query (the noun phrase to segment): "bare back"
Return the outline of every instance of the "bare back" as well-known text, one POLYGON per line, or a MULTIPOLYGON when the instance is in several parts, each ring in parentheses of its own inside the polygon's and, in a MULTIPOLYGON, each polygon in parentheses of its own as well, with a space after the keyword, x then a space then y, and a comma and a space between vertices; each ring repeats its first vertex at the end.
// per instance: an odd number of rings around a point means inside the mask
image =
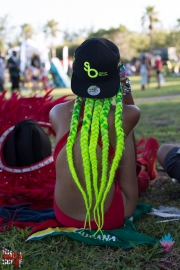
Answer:
MULTIPOLYGON (((125 214, 127 216, 134 211, 133 205, 136 205, 137 197, 137 189, 135 156, 132 142, 131 144, 132 138, 129 138, 132 130, 139 120, 140 114, 139 109, 133 105, 124 105, 123 112, 123 125, 126 137, 125 148, 122 160, 119 165, 120 169, 119 179, 118 179, 123 197, 125 214), (132 157, 134 160, 134 166, 132 169, 132 157), (125 163, 125 166, 122 164, 125 163), (128 187, 131 186, 131 189, 128 187)), ((66 146, 64 146, 57 156, 56 165, 56 177, 55 196, 56 202, 62 212, 71 217, 78 220, 84 221, 86 213, 86 210, 83 198, 72 177, 70 172, 66 154, 66 146)), ((56 133, 56 144, 63 136, 63 135, 69 131, 73 108, 74 106, 74 101, 69 101, 69 102, 57 105, 50 111, 50 119, 53 127, 56 133)), ((82 186, 85 187, 85 181, 81 155, 80 142, 80 132, 78 132, 73 151, 75 169, 76 167, 77 174, 82 186)), ((109 122, 109 132, 110 142, 114 149, 116 144, 115 139, 116 138, 114 124, 114 114, 115 106, 111 106, 108 122, 109 122)), ((112 185, 105 202, 105 212, 107 211, 111 204, 114 195, 115 185, 112 185)), ((101 164, 101 150, 100 146, 97 146, 97 154, 98 164, 101 164)), ((99 175, 101 175, 101 166, 98 167, 99 175)), ((96 203, 93 200, 93 205, 96 203)), ((91 215, 91 216, 93 220, 93 215, 91 215)))

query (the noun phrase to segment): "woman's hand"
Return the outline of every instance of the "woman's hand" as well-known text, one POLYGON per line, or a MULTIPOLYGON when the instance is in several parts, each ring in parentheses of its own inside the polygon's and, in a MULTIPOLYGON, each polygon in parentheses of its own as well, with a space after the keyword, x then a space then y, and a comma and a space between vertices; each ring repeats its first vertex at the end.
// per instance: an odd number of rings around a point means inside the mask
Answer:
POLYGON ((121 82, 122 88, 123 99, 123 103, 129 105, 134 105, 134 101, 132 95, 131 83, 128 77, 126 77, 126 79, 121 82))

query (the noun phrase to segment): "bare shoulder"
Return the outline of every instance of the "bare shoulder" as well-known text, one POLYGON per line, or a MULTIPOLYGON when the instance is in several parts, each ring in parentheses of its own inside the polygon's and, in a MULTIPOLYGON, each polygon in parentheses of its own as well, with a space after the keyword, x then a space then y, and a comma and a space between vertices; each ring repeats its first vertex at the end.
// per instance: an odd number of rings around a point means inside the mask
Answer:
POLYGON ((59 126, 59 124, 64 122, 69 115, 70 111, 73 109, 74 101, 67 101, 67 102, 55 105, 50 111, 49 115, 51 124, 56 133, 59 126))
POLYGON ((63 104, 58 104, 54 106, 50 111, 49 115, 50 121, 52 126, 55 131, 56 132, 57 132, 58 120, 58 116, 61 115, 62 110, 63 108, 63 104))
POLYGON ((56 105, 51 109, 49 114, 50 118, 50 119, 55 117, 58 112, 61 111, 61 110, 63 106, 63 104, 58 104, 56 105))
MULTIPOLYGON (((137 116, 139 115, 140 117, 140 111, 139 107, 136 107, 138 106, 131 104, 133 105, 127 104, 123 104, 123 117, 126 116, 133 116, 135 114, 137 116)), ((114 105, 112 105, 111 108, 111 109, 114 113, 116 106, 114 105)))

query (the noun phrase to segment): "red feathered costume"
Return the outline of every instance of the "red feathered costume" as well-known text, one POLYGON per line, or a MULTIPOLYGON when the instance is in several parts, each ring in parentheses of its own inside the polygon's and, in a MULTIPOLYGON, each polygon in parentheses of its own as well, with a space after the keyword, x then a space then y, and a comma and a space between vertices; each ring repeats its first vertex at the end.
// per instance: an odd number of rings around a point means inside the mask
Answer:
POLYGON ((8 136, 16 124, 22 120, 31 118, 37 121, 41 126, 46 128, 48 134, 54 134, 54 133, 49 120, 49 113, 52 107, 59 103, 62 103, 67 101, 65 96, 53 101, 53 97, 50 94, 52 90, 50 90, 42 97, 38 97, 36 96, 28 98, 24 97, 19 97, 17 93, 13 93, 10 99, 5 99, 6 90, 0 96, 0 206, 12 206, 20 204, 31 203, 31 208, 36 209, 53 208, 53 201, 55 181, 55 168, 52 155, 37 163, 30 166, 19 168, 21 167, 10 167, 5 164, 3 156, 3 147, 8 136))

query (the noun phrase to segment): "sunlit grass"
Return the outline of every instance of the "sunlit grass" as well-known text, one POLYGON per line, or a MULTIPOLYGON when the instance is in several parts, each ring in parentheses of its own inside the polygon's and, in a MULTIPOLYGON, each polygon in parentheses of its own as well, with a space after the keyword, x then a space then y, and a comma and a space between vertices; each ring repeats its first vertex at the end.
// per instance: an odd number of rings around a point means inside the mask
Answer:
POLYGON ((138 104, 139 107, 141 111, 141 116, 139 122, 136 127, 135 129, 137 138, 141 138, 142 136, 149 137, 154 137, 158 139, 161 144, 170 142, 171 143, 179 143, 179 136, 178 136, 180 128, 180 118, 178 117, 179 113, 179 109, 180 97, 178 98, 174 98, 169 100, 153 101, 146 103, 138 104))
MULTIPOLYGON (((140 76, 132 76, 131 78, 130 76, 132 87, 133 92, 133 96, 136 100, 138 98, 157 97, 169 95, 175 95, 180 94, 180 77, 167 77, 165 78, 166 82, 161 86, 161 89, 156 89, 157 85, 157 81, 156 77, 152 77, 149 85, 145 91, 141 90, 140 80, 140 76)), ((73 94, 70 88, 55 88, 52 93, 52 94, 55 100, 56 99, 64 95, 73 95, 73 94)), ((37 90, 36 92, 29 91, 27 87, 20 92, 24 96, 32 96, 35 94, 39 94, 44 95, 46 91, 42 90, 37 90)), ((9 98, 11 94, 9 85, 7 85, 8 93, 7 91, 6 97, 9 98)), ((39 88, 39 89, 43 86, 40 83, 39 88)))
MULTIPOLYGON (((138 76, 132 76, 134 77, 130 77, 132 86, 133 93, 133 97, 136 99, 137 98, 156 97, 169 95, 173 95, 180 94, 180 77, 175 78, 167 77, 165 78, 166 82, 161 86, 161 89, 156 89, 157 85, 157 81, 156 77, 152 77, 151 80, 150 84, 145 91, 143 91, 141 90, 140 81, 140 77, 138 76)), ((71 89, 63 88, 56 88, 58 89, 54 89, 53 92, 54 98, 57 98, 61 96, 61 95, 65 95, 72 94, 72 93, 71 89)))

